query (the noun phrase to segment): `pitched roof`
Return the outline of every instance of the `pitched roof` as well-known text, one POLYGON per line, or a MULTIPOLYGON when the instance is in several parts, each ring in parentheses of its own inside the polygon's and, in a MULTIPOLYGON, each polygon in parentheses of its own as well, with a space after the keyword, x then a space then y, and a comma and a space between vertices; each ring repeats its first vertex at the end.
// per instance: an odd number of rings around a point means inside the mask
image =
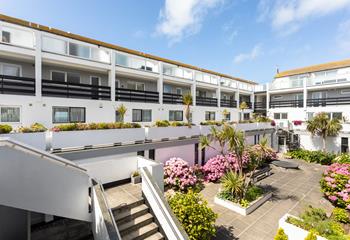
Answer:
POLYGON ((38 30, 43 31, 73 39, 108 48, 113 49, 135 55, 168 63, 183 67, 188 68, 223 77, 235 80, 252 84, 258 84, 253 81, 240 78, 229 75, 198 67, 184 63, 164 58, 142 52, 130 49, 116 45, 104 42, 86 37, 57 29, 20 19, 1 14, 0 15, 0 20, 3 21, 31 28, 38 30))
POLYGON ((350 66, 350 59, 348 59, 344 60, 331 62, 315 65, 300 68, 284 71, 279 73, 275 75, 275 79, 276 78, 291 76, 295 75, 308 73, 320 71, 329 70, 341 68, 348 67, 350 66))

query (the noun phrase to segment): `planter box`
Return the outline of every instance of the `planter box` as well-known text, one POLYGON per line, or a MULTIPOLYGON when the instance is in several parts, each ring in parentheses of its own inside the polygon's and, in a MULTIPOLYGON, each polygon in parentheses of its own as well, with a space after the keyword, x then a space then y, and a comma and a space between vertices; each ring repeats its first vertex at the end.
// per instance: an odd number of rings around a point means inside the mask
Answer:
POLYGON ((215 203, 231 210, 245 216, 249 214, 255 210, 261 205, 266 202, 266 201, 272 197, 272 192, 270 192, 265 194, 256 200, 251 203, 247 208, 245 208, 238 204, 227 200, 222 199, 216 196, 215 197, 214 201, 215 203))
POLYGON ((218 129, 221 129, 222 127, 223 126, 209 125, 200 125, 200 131, 201 135, 207 136, 208 135, 211 133, 211 128, 214 127, 218 129))
POLYGON ((173 139, 177 139, 181 137, 184 137, 189 138, 193 136, 197 136, 200 135, 200 130, 199 126, 193 126, 190 128, 187 126, 181 126, 177 127, 158 127, 146 128, 146 138, 149 140, 173 139))
POLYGON ((131 128, 129 129, 117 129, 95 130, 69 131, 52 132, 52 148, 55 149, 61 148, 80 147, 95 145, 104 145, 118 143, 124 144, 127 143, 135 143, 135 141, 145 141, 145 128, 131 128))
POLYGON ((246 131, 257 130, 262 129, 260 130, 267 129, 271 129, 275 127, 271 126, 271 123, 266 123, 262 122, 264 123, 241 123, 235 124, 235 128, 239 130, 246 131))
POLYGON ((140 175, 138 176, 134 176, 136 177, 131 176, 131 181, 134 185, 135 184, 141 183, 141 176, 140 175))
MULTIPOLYGON (((282 228, 284 231, 287 236, 288 234, 288 239, 291 240, 298 240, 305 239, 309 232, 292 224, 286 222, 288 216, 298 218, 289 214, 285 214, 279 221, 279 228, 282 228)), ((317 236, 317 240, 326 240, 326 238, 319 236, 317 236)))
POLYGON ((0 137, 4 137, 9 138, 14 140, 25 144, 41 150, 46 150, 46 136, 47 132, 36 132, 34 133, 14 133, 4 134, 0 134, 0 137))

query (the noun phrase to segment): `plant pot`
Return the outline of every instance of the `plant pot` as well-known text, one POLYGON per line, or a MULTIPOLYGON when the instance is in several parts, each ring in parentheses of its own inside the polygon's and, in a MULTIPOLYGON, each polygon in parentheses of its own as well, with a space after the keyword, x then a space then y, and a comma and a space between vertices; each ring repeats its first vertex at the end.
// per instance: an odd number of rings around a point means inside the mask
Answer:
POLYGON ((238 213, 245 216, 249 214, 255 210, 261 205, 266 202, 266 201, 272 197, 272 192, 268 192, 261 196, 257 199, 255 201, 251 202, 247 208, 242 207, 240 204, 232 202, 232 201, 222 199, 217 196, 215 196, 214 202, 217 204, 229 209, 230 210, 238 213))
POLYGON ((131 181, 134 185, 135 184, 141 183, 141 176, 131 176, 131 181))

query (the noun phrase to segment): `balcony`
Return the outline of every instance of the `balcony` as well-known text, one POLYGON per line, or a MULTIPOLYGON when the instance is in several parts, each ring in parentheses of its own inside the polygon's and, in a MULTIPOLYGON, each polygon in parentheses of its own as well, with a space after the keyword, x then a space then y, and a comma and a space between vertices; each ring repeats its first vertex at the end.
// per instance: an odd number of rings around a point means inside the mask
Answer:
POLYGON ((182 106, 183 102, 183 96, 180 94, 163 93, 163 103, 170 104, 181 104, 182 106))
POLYGON ((282 101, 271 101, 270 104, 270 108, 282 108, 289 107, 298 108, 302 108, 303 106, 303 100, 286 100, 282 101))
POLYGON ((102 86, 86 84, 65 82, 49 80, 42 80, 42 96, 55 97, 75 98, 84 99, 111 100, 111 92, 109 86, 102 86))
POLYGON ((35 79, 33 78, 21 77, 4 75, 0 75, 0 93, 2 94, 6 94, 27 95, 35 95, 35 79))
POLYGON ((237 108, 237 102, 236 100, 222 99, 220 101, 220 106, 222 107, 237 108))
POLYGON ((266 110, 267 105, 266 102, 255 102, 254 105, 254 110, 266 110))
POLYGON ((339 98, 323 98, 311 99, 307 99, 307 106, 310 107, 321 107, 326 106, 343 105, 350 105, 350 97, 341 97, 339 98))
POLYGON ((201 97, 197 96, 196 99, 196 105, 199 106, 212 106, 217 107, 218 105, 218 100, 217 98, 201 97))
POLYGON ((116 101, 136 102, 153 103, 159 103, 159 94, 158 92, 148 91, 143 91, 130 89, 120 88, 116 88, 116 101))

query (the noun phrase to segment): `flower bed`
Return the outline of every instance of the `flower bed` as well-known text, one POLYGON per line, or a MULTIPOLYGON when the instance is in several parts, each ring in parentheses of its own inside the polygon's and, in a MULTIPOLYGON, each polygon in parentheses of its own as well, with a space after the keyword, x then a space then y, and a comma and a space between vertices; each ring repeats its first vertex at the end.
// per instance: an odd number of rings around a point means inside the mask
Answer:
POLYGON ((51 129, 55 132, 62 131, 69 131, 88 130, 94 130, 111 129, 115 129, 134 128, 141 128, 141 125, 137 123, 130 123, 117 122, 113 122, 109 123, 81 123, 63 124, 57 125, 51 129))
POLYGON ((294 159, 300 159, 309 162, 313 162, 318 163, 324 165, 330 165, 336 156, 335 154, 326 152, 327 153, 320 151, 313 151, 301 149, 296 149, 298 150, 293 150, 288 152, 287 155, 294 159))
POLYGON ((340 164, 342 163, 335 163, 330 166, 324 171, 323 176, 320 182, 322 191, 329 200, 336 206, 350 210, 350 164, 348 163, 340 164))

